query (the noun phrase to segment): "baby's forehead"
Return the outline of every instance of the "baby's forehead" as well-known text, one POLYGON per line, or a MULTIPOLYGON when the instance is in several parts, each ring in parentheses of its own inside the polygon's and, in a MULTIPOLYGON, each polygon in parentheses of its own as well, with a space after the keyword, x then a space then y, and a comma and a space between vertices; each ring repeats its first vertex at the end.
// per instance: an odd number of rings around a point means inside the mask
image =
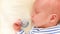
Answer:
MULTIPOLYGON (((53 7, 58 5, 59 3, 60 5, 60 2, 57 0, 36 0, 34 4, 34 6, 35 8, 40 7, 41 8, 42 7, 46 7, 51 6, 49 7, 53 6, 53 7)), ((60 6, 59 5, 59 7, 60 7, 60 6)))
POLYGON ((58 1, 54 0, 36 0, 34 4, 33 9, 36 11, 41 10, 48 11, 52 10, 56 10, 60 9, 60 3, 58 1))
POLYGON ((37 12, 41 11, 48 12, 49 14, 49 12, 58 14, 58 12, 60 16, 60 1, 58 0, 36 0, 33 6, 34 12, 37 12))

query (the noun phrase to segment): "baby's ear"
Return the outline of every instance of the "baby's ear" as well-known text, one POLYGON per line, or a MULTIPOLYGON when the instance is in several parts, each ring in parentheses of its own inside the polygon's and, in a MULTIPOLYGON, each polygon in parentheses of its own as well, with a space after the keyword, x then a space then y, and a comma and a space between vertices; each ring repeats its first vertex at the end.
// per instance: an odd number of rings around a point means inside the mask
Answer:
POLYGON ((57 19, 58 18, 56 14, 51 14, 50 16, 50 20, 51 22, 55 22, 57 19))

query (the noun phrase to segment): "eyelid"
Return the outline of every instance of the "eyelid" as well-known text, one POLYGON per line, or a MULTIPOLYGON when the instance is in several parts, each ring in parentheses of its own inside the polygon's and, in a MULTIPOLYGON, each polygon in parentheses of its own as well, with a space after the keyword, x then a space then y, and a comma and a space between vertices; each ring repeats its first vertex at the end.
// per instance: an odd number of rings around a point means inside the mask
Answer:
POLYGON ((35 11, 36 14, 40 13, 40 10, 39 12, 36 8, 35 11))

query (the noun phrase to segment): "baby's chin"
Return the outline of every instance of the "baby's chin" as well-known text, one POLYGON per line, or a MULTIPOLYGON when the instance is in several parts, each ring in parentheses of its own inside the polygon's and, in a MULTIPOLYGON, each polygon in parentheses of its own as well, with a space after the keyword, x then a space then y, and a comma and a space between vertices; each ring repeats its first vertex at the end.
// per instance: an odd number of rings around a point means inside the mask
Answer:
POLYGON ((34 28, 47 28, 43 26, 45 25, 34 25, 34 28))
POLYGON ((34 28, 44 28, 46 27, 38 26, 34 26, 34 28))
POLYGON ((46 28, 44 27, 45 23, 44 24, 40 24, 35 21, 32 20, 32 25, 33 23, 34 28, 46 28))

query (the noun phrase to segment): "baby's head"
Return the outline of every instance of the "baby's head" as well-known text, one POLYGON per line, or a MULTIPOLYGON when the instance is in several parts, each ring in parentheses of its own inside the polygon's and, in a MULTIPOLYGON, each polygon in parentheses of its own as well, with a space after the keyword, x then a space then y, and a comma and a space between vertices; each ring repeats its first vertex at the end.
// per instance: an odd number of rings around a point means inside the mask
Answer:
POLYGON ((58 24, 58 22, 60 19, 59 20, 60 14, 60 0, 36 0, 34 4, 32 14, 31 12, 32 17, 31 15, 32 23, 33 23, 35 27, 45 27, 43 28, 53 26, 58 24))

